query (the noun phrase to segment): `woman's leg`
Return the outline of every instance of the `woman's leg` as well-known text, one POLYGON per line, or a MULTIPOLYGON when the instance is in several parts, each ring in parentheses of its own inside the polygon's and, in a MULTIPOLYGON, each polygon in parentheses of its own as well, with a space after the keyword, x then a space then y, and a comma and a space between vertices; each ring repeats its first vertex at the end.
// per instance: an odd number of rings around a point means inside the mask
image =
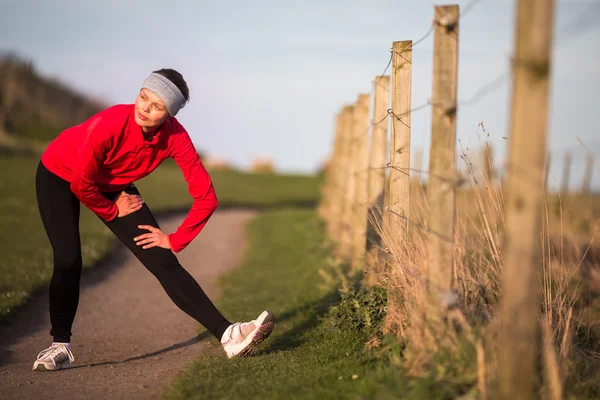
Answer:
POLYGON ((36 194, 41 218, 51 244, 54 255, 54 267, 49 289, 49 304, 51 327, 50 333, 53 337, 55 342, 70 342, 71 330, 79 300, 79 288, 82 265, 81 249, 79 227, 80 203, 71 191, 69 183, 50 172, 40 162, 36 176, 36 194))
MULTIPOLYGON (((107 226, 131 251, 141 262, 159 281, 171 299, 178 307, 205 327, 219 340, 227 328, 231 323, 220 313, 195 280, 179 263, 176 257, 171 250, 158 247, 143 249, 135 244, 133 238, 147 232, 139 229, 137 225, 148 225, 159 227, 148 206, 144 204, 140 210, 121 218, 117 218, 109 222, 103 221, 107 226)), ((130 194, 140 194, 133 185, 124 191, 130 194)), ((115 200, 119 193, 102 193, 111 200, 115 200)))

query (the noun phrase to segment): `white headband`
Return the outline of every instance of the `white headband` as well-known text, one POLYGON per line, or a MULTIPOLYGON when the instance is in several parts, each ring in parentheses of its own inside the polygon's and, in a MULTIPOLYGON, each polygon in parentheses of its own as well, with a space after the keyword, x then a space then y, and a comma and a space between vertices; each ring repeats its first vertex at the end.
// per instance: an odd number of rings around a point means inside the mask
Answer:
POLYGON ((156 94, 163 102, 169 113, 173 117, 177 114, 180 109, 184 107, 185 103, 185 99, 182 93, 176 85, 167 78, 157 73, 152 73, 147 77, 142 86, 142 87, 150 90, 156 94))

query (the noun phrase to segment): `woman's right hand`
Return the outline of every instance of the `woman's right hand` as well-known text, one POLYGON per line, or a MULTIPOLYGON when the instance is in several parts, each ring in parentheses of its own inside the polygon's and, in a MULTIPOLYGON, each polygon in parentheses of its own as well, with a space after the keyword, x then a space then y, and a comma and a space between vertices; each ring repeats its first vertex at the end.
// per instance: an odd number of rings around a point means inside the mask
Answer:
POLYGON ((123 217, 127 215, 131 214, 141 209, 145 201, 139 195, 129 194, 123 191, 117 198, 115 202, 118 208, 118 213, 117 217, 123 217))

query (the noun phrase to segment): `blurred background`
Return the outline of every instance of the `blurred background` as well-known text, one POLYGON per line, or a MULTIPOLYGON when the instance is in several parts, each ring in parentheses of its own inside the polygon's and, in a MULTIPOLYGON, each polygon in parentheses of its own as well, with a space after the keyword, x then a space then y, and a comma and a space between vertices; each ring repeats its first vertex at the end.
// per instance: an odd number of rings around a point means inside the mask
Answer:
MULTIPOLYGON (((396 1, 305 1, 301 3, 262 0, 252 2, 230 1, 170 2, 158 1, 66 1, 4 0, 0 2, 0 46, 5 60, 9 56, 27 64, 33 76, 64 85, 91 100, 88 108, 62 105, 55 92, 4 72, 0 78, 2 105, 0 129, 7 133, 50 139, 62 128, 82 120, 93 111, 112 104, 133 102, 143 79, 154 69, 173 68, 181 72, 191 88, 191 101, 178 117, 209 162, 224 163, 243 169, 268 161, 281 172, 314 173, 324 165, 332 144, 335 114, 344 103, 354 101, 357 92, 370 92, 374 76, 382 73, 389 59, 392 40, 418 39, 428 33, 434 2, 396 1), (21 111, 28 123, 18 120, 21 111)), ((600 156, 598 97, 600 86, 600 45, 596 20, 600 17, 600 2, 584 0, 557 1, 551 94, 550 143, 552 173, 560 184, 566 150, 572 151, 571 186, 581 186, 587 152, 600 156)), ((483 123, 494 150, 494 161, 500 168, 505 158, 508 114, 509 66, 514 33, 514 2, 506 0, 463 2, 460 31, 458 99, 463 104, 458 113, 458 138, 465 147, 475 147, 483 123)), ((431 96, 433 38, 429 36, 413 50, 413 107, 426 103, 431 96)), ((429 149, 431 108, 413 114, 411 146, 416 149, 429 149)), ((595 165, 592 188, 600 189, 600 173, 595 165)))

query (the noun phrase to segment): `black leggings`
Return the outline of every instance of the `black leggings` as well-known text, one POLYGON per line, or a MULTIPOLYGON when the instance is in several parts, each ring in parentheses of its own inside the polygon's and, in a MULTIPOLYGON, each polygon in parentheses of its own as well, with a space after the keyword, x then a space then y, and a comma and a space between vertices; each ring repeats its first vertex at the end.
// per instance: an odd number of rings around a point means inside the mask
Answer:
MULTIPOLYGON (((40 162, 36 177, 36 192, 40 214, 54 253, 54 268, 49 290, 49 302, 51 326, 51 334, 56 342, 69 342, 73 323, 79 300, 79 290, 82 262, 79 226, 80 203, 70 189, 70 184, 48 170, 40 162)), ((131 251, 158 280, 174 303, 182 310, 203 325, 219 340, 230 323, 216 308, 195 280, 180 264, 171 250, 158 247, 143 249, 135 244, 133 238, 141 233, 137 225, 150 225, 159 227, 148 206, 144 204, 140 210, 126 216, 107 222, 101 219, 105 224, 131 251)), ((120 192, 102 193, 108 199, 114 201, 120 192)), ((138 190, 132 184, 125 192, 138 195, 138 190)))

